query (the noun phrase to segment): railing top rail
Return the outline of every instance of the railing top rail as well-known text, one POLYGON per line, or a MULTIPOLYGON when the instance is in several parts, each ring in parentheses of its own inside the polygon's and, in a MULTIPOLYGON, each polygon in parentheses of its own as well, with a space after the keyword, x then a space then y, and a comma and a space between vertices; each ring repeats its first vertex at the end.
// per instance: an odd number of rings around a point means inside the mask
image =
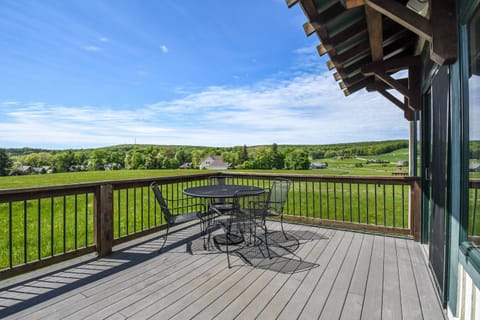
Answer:
MULTIPOLYGON (((205 173, 195 174, 188 174, 173 176, 164 176, 148 178, 120 180, 101 181, 89 183, 83 183, 51 186, 7 189, 0 189, 0 202, 31 199, 75 194, 93 192, 102 185, 107 184, 111 184, 114 189, 120 189, 128 187, 139 187, 146 186, 153 181, 164 184, 190 181, 201 180, 214 175, 226 175, 236 177, 249 177, 259 179, 270 179, 282 177, 298 181, 318 181, 327 182, 350 183, 383 184, 409 185, 420 180, 420 177, 388 176, 355 176, 306 174, 276 173, 240 172, 209 172, 205 173)), ((474 179, 470 181, 470 187, 480 187, 480 179, 474 179)))
POLYGON ((279 177, 288 178, 291 180, 310 181, 339 182, 367 183, 376 184, 374 183, 383 184, 387 183, 390 184, 395 184, 408 185, 420 181, 420 177, 410 176, 359 176, 337 175, 323 175, 313 174, 269 173, 245 172, 233 172, 223 172, 218 174, 233 176, 237 176, 257 178, 262 178, 266 179, 279 177))
POLYGON ((159 177, 135 179, 102 181, 87 183, 81 183, 62 185, 36 187, 0 189, 0 203, 4 202, 44 198, 55 196, 71 195, 75 194, 95 192, 101 185, 109 184, 113 186, 114 189, 121 189, 127 187, 139 187, 149 185, 153 180, 162 183, 171 183, 187 181, 201 180, 213 174, 211 173, 201 174, 195 174, 176 176, 163 176, 159 177))

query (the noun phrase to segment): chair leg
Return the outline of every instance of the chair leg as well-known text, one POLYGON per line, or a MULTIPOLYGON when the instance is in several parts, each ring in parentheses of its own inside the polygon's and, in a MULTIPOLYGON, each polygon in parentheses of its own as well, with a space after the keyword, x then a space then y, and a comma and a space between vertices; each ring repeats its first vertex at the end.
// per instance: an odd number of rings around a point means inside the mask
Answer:
POLYGON ((263 220, 264 236, 265 240, 265 244, 266 246, 269 259, 272 259, 269 248, 268 243, 268 232, 266 224, 266 220, 264 218, 263 220))
POLYGON ((167 222, 167 227, 165 237, 164 235, 164 240, 162 245, 158 252, 159 253, 161 253, 166 243, 168 235, 169 229, 169 225, 167 222))
POLYGON ((284 230, 283 223, 283 214, 280 214, 281 228, 283 234, 285 238, 285 240, 288 240, 288 238, 284 230))

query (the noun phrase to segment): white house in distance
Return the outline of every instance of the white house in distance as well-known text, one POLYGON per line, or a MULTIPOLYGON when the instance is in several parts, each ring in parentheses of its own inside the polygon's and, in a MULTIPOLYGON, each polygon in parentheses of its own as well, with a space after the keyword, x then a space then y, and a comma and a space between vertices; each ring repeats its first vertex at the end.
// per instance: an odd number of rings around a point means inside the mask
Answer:
POLYGON ((208 155, 201 163, 199 167, 200 169, 219 170, 226 170, 230 168, 231 164, 223 161, 221 156, 214 156, 208 155))

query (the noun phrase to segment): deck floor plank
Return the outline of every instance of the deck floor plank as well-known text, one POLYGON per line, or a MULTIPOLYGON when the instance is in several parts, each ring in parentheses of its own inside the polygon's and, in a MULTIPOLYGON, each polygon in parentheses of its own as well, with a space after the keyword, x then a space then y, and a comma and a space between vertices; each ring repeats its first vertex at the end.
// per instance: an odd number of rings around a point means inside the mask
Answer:
POLYGON ((354 272, 354 270, 358 260, 358 256, 363 243, 364 234, 355 234, 342 266, 338 272, 337 276, 321 314, 320 319, 330 320, 331 319, 339 319, 341 316, 342 310, 347 297, 348 292, 354 272))
POLYGON ((297 318, 302 311, 307 301, 307 299, 312 293, 318 280, 325 271, 328 263, 334 254, 341 241, 343 238, 343 233, 337 231, 329 230, 330 232, 325 233, 327 239, 321 240, 322 244, 317 250, 320 250, 317 258, 314 262, 319 266, 309 271, 304 280, 299 286, 279 316, 279 319, 288 319, 297 318))
POLYGON ((415 279, 420 301, 423 317, 426 320, 431 320, 440 319, 444 316, 440 309, 436 306, 439 304, 439 299, 434 287, 432 275, 429 272, 425 257, 421 251, 422 247, 411 241, 406 241, 407 247, 410 254, 412 266, 414 270, 415 279))
MULTIPOLYGON (((265 269, 260 269, 254 268, 254 272, 248 275, 252 275, 251 279, 245 279, 237 286, 236 286, 226 294, 222 296, 218 299, 196 314, 195 317, 197 319, 212 319, 216 317, 221 319, 223 317, 228 318, 232 318, 232 314, 224 313, 223 316, 218 316, 227 307, 236 300, 246 290, 252 286, 256 283, 262 283, 266 272, 275 273, 265 269)), ((304 251, 306 247, 302 247, 298 252, 299 255, 303 255, 303 251, 304 251)), ((273 258, 266 263, 275 263, 276 257, 271 257, 273 258)), ((286 232, 291 231, 293 229, 287 229, 286 232)), ((288 263, 283 264, 286 266, 288 263)))
POLYGON ((419 297, 415 280, 414 269, 412 268, 412 264, 409 253, 406 240, 400 240, 396 242, 398 259, 399 278, 401 286, 401 304, 404 319, 423 319, 419 297))
POLYGON ((309 297, 307 302, 298 319, 315 319, 319 318, 321 313, 330 293, 330 291, 334 284, 337 275, 347 255, 347 253, 351 245, 353 238, 353 233, 349 232, 344 232, 343 237, 337 248, 326 266, 326 269, 318 280, 313 291, 309 297))
POLYGON ((399 275, 398 268, 396 247, 395 243, 396 239, 390 237, 385 237, 384 274, 383 292, 382 315, 382 319, 401 320, 402 318, 402 314, 400 290, 399 275))
MULTIPOLYGON (((266 319, 277 318, 283 308, 289 301, 301 282, 304 280, 308 272, 294 272, 297 270, 293 270, 285 280, 282 286, 272 298, 256 318, 259 319, 266 319)), ((315 256, 315 252, 319 252, 317 246, 322 245, 318 242, 312 243, 309 238, 297 255, 301 257, 303 261, 316 261, 317 257, 315 256)), ((286 269, 291 270, 287 265, 286 269)), ((295 263, 299 263, 296 260, 295 263)))
POLYGON ((371 257, 373 248, 374 236, 367 234, 364 237, 351 283, 348 291, 346 300, 340 318, 342 320, 356 320, 360 319, 362 311, 366 287, 370 265, 371 257))
MULTIPOLYGON (((236 300, 232 302, 220 313, 215 317, 218 319, 234 318, 240 314, 244 309, 251 309, 250 304, 256 302, 252 302, 257 296, 261 294, 262 290, 267 287, 270 282, 275 280, 276 272, 265 272, 262 277, 251 286, 239 295, 236 300)), ((315 247, 320 246, 323 242, 318 242, 314 243, 310 242, 306 242, 304 246, 305 250, 311 248, 314 253, 315 252, 322 252, 319 250, 313 250, 315 247)), ((318 230, 318 228, 310 228, 306 229, 318 235, 320 232, 322 238, 324 235, 326 230, 318 230)), ((301 257, 305 259, 310 256, 303 256, 300 252, 299 254, 301 257)))
POLYGON ((363 305, 361 317, 362 320, 378 320, 382 318, 382 304, 384 273, 384 237, 375 237, 373 245, 371 260, 366 288, 363 305))
MULTIPOLYGON (((202 240, 198 233, 198 226, 184 227, 171 234, 165 250, 158 254, 163 239, 158 235, 118 248, 110 257, 86 259, 76 264, 35 273, 33 277, 22 276, 20 281, 9 280, 0 286, 0 319, 109 319, 113 320, 134 319, 263 319, 394 319, 440 319, 444 317, 421 245, 407 239, 285 223, 286 231, 300 239, 294 256, 290 254, 261 260, 257 266, 250 266, 237 256, 231 255, 233 268, 228 269, 225 253, 203 250, 202 240), (192 241, 193 254, 186 253, 186 237, 192 241), (310 267, 303 269, 299 259, 310 267)), ((269 222, 270 230, 280 232, 279 222, 269 222)))

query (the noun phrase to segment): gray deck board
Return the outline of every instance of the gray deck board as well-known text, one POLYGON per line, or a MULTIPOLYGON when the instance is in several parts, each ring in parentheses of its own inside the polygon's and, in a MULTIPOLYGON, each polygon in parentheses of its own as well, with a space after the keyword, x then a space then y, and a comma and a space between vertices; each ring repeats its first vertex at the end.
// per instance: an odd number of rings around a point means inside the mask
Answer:
MULTIPOLYGON (((46 269, 32 274, 32 279, 25 275, 16 280, 8 280, 0 286, 0 318, 15 319, 254 319, 442 319, 443 315, 422 249, 419 244, 407 239, 321 228, 296 224, 285 224, 287 233, 299 241, 290 247, 295 249, 295 256, 274 246, 272 259, 254 256, 253 266, 232 254, 232 268, 227 268, 226 254, 215 250, 205 252, 197 226, 183 228, 169 236, 168 247, 161 253, 157 253, 163 239, 156 235, 119 248, 110 257, 86 259, 61 268, 46 269), (191 242, 192 254, 186 253, 186 239, 191 242)), ((278 222, 269 222, 270 229, 280 235, 278 222)))
POLYGON ((413 269, 406 241, 400 239, 397 243, 398 266, 399 272, 399 278, 401 286, 401 299, 403 315, 404 319, 423 319, 419 297, 413 269))
POLYGON ((382 313, 383 290, 384 272, 384 237, 375 237, 372 252, 370 266, 366 288, 362 311, 361 318, 363 320, 376 320, 381 319, 382 313))
POLYGON ((363 306, 364 299, 370 264, 373 246, 374 236, 366 234, 363 239, 362 246, 360 250, 354 273, 350 285, 341 315, 340 319, 345 320, 355 320, 360 319, 363 306))
POLYGON ((326 268, 319 279, 313 291, 309 297, 307 303, 301 313, 299 319, 315 319, 319 317, 322 311, 331 289, 336 279, 336 277, 346 257, 349 248, 350 248, 353 238, 353 233, 344 233, 344 234, 337 248, 333 251, 326 268))
POLYGON ((325 320, 334 319, 339 319, 348 293, 348 291, 357 261, 359 252, 363 242, 363 234, 355 234, 346 257, 337 275, 334 283, 327 300, 323 308, 320 318, 325 320))

